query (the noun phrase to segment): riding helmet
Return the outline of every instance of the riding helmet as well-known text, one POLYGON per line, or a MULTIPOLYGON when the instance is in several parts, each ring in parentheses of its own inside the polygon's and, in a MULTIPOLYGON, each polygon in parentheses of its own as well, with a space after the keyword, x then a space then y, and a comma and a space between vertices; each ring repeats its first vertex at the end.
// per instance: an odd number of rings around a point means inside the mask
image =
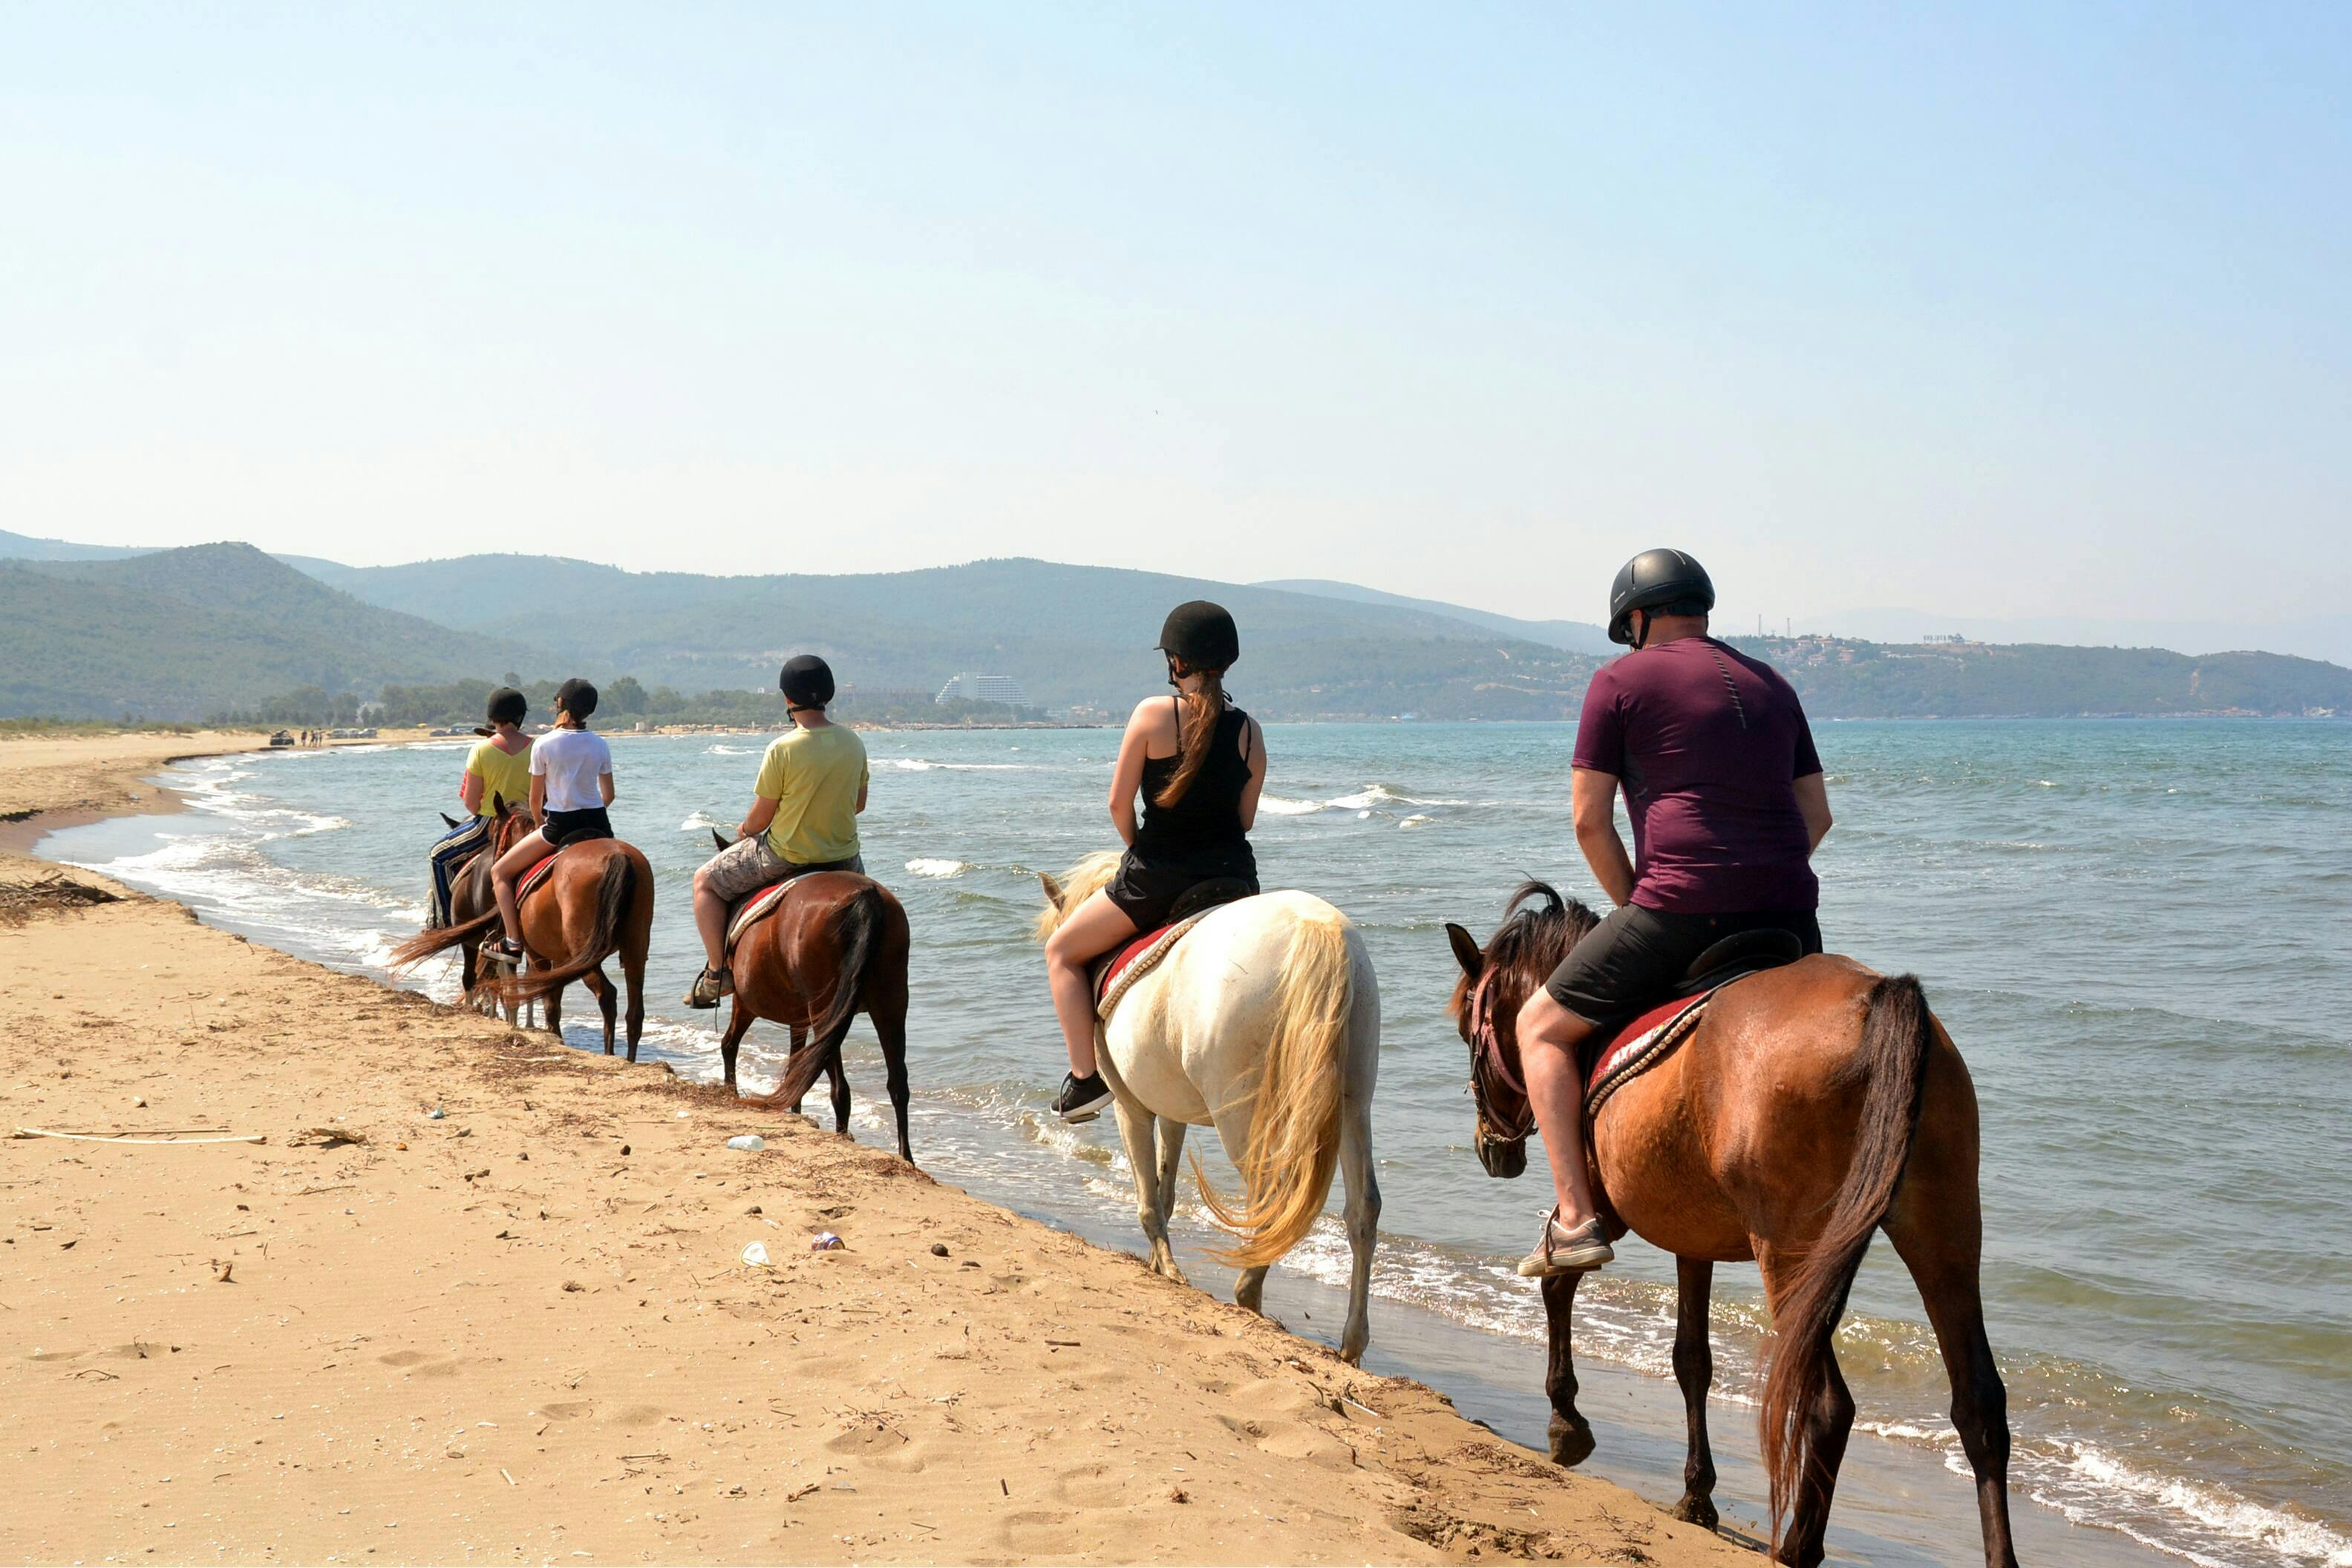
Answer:
POLYGON ((1229 668, 1241 657, 1238 631, 1232 615, 1222 606, 1210 601, 1195 600, 1178 605, 1167 616, 1157 647, 1192 670, 1221 671, 1229 668))
POLYGON ((489 692, 486 706, 486 716, 490 724, 508 723, 520 724, 529 712, 529 702, 524 694, 515 689, 503 687, 489 692))
POLYGON ((594 713, 600 696, 594 685, 581 678, 572 678, 563 682, 555 693, 555 700, 558 707, 576 719, 584 721, 594 713))
POLYGON ((1654 611, 1685 601, 1698 605, 1703 612, 1713 608, 1716 596, 1708 574, 1694 557, 1679 550, 1654 547, 1633 557, 1618 572, 1612 588, 1608 635, 1613 643, 1631 645, 1633 641, 1630 623, 1631 612, 1636 608, 1654 611))
POLYGON ((778 685, 793 709, 822 709, 835 698, 836 688, 834 675, 825 660, 814 654, 801 654, 788 659, 782 668, 778 685))

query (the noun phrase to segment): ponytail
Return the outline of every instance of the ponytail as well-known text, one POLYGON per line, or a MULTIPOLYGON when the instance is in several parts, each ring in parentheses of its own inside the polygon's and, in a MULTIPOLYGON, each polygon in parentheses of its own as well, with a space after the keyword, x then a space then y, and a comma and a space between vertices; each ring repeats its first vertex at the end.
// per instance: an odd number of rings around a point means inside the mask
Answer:
POLYGON ((1180 723, 1179 764, 1171 778, 1152 804, 1164 809, 1173 807, 1183 798, 1206 763, 1229 700, 1222 683, 1222 671, 1202 671, 1198 690, 1181 699, 1182 709, 1180 723))

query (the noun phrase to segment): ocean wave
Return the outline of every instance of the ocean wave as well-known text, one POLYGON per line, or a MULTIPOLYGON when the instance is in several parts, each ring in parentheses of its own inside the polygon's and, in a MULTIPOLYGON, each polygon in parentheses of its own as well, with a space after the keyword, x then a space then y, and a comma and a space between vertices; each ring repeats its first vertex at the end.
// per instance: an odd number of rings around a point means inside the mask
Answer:
POLYGON ((737 747, 719 742, 705 748, 705 754, 723 756, 749 756, 764 754, 763 749, 737 747))
POLYGON ((1468 805, 1472 803, 1460 799, 1412 796, 1381 783, 1371 783, 1353 791, 1319 801, 1297 800, 1273 795, 1261 795, 1260 811, 1281 816, 1304 816, 1328 811, 1352 811, 1366 816, 1374 811, 1391 806, 1431 807, 1450 807, 1468 805))
POLYGON ((729 832, 729 826, 720 822, 703 810, 698 809, 689 814, 680 824, 679 831, 696 833, 710 830, 729 832))
POLYGON ((2214 1568, 2232 1568, 2243 1555, 2212 1556, 2233 1548, 2255 1547, 2294 1562, 2343 1568, 2352 1564, 2352 1538, 2301 1512, 2257 1504, 2218 1484, 2153 1474, 2089 1444, 2063 1444, 2061 1474, 2041 1479, 2032 1494, 2075 1521, 2109 1525, 2154 1548, 2214 1568), (2157 1536, 2131 1525, 2113 1509, 2118 1493, 2186 1527, 2187 1539, 2157 1536))
POLYGON ((895 769, 912 772, 942 771, 1037 771, 1032 764, 999 764, 938 761, 921 758, 900 757, 887 759, 884 764, 895 769))
POLYGON ((906 862, 906 870, 916 875, 932 878, 950 879, 961 876, 972 868, 966 862, 951 858, 917 858, 906 862))

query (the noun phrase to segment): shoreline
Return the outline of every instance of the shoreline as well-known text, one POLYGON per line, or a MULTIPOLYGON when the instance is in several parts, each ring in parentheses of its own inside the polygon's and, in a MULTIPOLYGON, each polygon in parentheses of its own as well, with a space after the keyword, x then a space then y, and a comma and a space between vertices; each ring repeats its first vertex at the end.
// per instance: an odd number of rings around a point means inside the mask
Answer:
MULTIPOLYGON (((1471 1423, 1424 1384, 1357 1371, 1261 1318, 1150 1275, 1137 1260, 967 1195, 803 1121, 289 956, 197 923, 184 907, 137 895, 5 927, 25 1080, 5 1089, 13 1124, 139 1134, 215 1123, 268 1142, 173 1149, 17 1140, 0 1144, 17 1216, 8 1229, 6 1434, 23 1441, 35 1505, 0 1527, 0 1552, 38 1559, 147 1545, 163 1561, 370 1552, 387 1560, 453 1559, 472 1551, 703 1557, 1424 1561, 1505 1553, 1686 1563, 1735 1561, 1739 1552, 1608 1482, 1560 1470, 1471 1423), (849 1251, 806 1253, 808 1230, 841 1231, 849 1251), (766 1153, 729 1152, 727 1134, 763 1134, 766 1153), (759 1239, 776 1266, 747 1269, 736 1255, 759 1239)), ((125 748, 102 736, 31 769, 0 742, 0 803, 24 847, 66 822, 157 809, 144 777, 170 760, 261 749, 243 736, 125 748)))

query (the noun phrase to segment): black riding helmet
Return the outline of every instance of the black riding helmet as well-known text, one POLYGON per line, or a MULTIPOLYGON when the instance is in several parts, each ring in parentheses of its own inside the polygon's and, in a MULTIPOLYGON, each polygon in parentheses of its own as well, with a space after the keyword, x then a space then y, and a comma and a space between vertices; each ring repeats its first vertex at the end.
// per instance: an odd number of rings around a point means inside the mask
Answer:
POLYGON ((1239 633, 1232 615, 1222 606, 1210 601, 1197 600, 1180 604, 1168 615, 1156 647, 1182 663, 1189 670, 1221 671, 1230 668, 1240 657, 1239 633))
POLYGON ((564 681, 554 695, 557 707, 583 722, 594 713, 599 700, 599 694, 595 686, 583 679, 572 678, 564 681))
POLYGON ((1618 571, 1612 589, 1608 634, 1613 643, 1633 645, 1630 615, 1635 608, 1654 612, 1685 602, 1697 607, 1689 613, 1706 613, 1713 608, 1716 597, 1709 574, 1695 558, 1678 549, 1654 548, 1635 555, 1618 571))
POLYGON ((502 687, 490 692, 487 700, 486 716, 490 724, 511 723, 520 725, 530 710, 526 695, 514 689, 502 687))
POLYGON ((778 684, 792 709, 823 709, 834 699, 836 689, 835 678, 825 659, 813 654, 802 654, 788 659, 782 667, 778 684))

